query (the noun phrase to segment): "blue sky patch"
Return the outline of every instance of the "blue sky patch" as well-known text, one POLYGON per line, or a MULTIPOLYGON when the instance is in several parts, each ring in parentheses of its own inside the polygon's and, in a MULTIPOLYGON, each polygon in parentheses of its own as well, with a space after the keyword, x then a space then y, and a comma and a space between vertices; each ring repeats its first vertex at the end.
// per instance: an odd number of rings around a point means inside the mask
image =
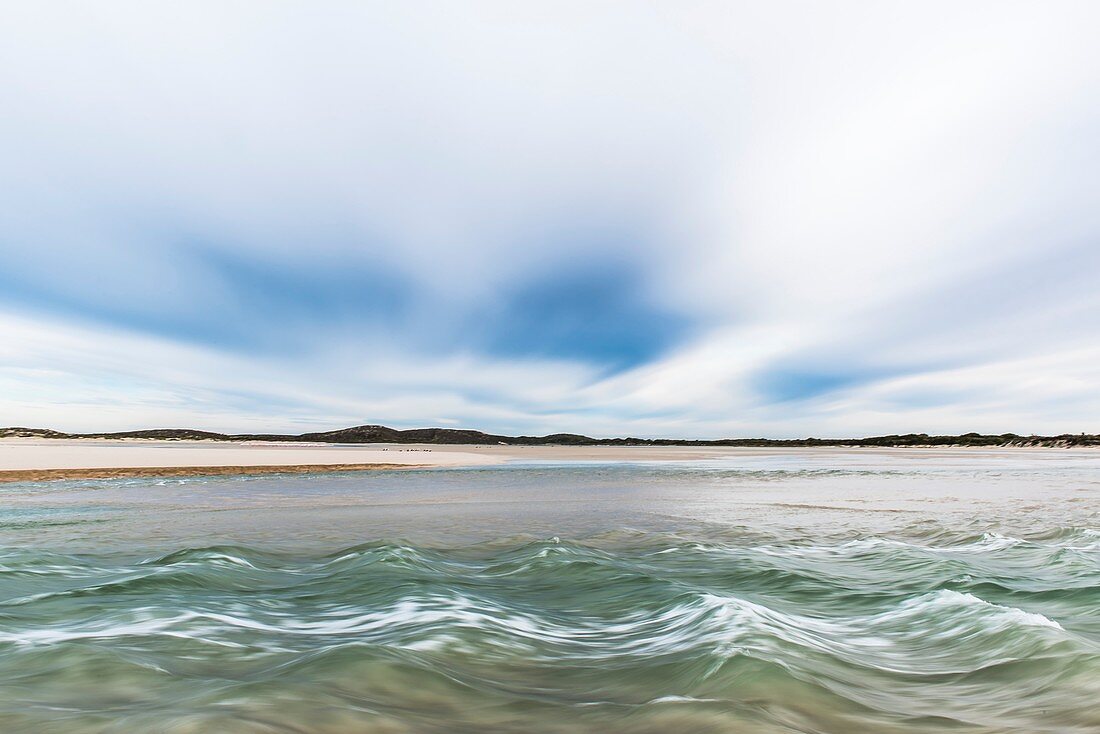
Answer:
POLYGON ((491 354, 513 357, 533 357, 576 360, 616 369, 628 368, 650 360, 679 342, 689 330, 691 324, 686 318, 659 307, 648 299, 642 276, 632 268, 603 265, 580 271, 548 273, 505 294, 490 313, 485 314, 477 328, 481 329, 484 346, 491 354))

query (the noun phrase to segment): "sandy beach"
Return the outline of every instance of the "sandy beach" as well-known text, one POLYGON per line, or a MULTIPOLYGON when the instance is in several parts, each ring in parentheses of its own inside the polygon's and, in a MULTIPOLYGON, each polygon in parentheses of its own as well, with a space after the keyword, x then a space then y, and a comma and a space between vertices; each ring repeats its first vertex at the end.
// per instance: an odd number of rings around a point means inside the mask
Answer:
POLYGON ((862 456, 870 454, 920 461, 922 457, 942 459, 957 456, 990 455, 1017 455, 1021 452, 1035 452, 1039 455, 1076 451, 1064 449, 972 448, 848 448, 838 447, 806 448, 684 447, 459 445, 417 444, 323 444, 252 442, 69 439, 10 439, 0 439, 0 482, 150 476, 181 476, 386 470, 408 468, 475 466, 530 462, 682 462, 709 461, 732 458, 823 454, 862 456))

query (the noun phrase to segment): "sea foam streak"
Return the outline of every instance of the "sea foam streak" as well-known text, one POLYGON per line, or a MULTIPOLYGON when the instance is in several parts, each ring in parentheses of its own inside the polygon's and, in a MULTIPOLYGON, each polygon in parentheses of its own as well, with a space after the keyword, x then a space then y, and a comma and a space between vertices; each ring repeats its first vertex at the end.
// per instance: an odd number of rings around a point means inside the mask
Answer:
POLYGON ((962 726, 974 731, 1089 731, 1100 724, 1094 702, 1100 694, 1100 655, 1093 635, 1098 568, 1079 563, 1050 567, 1046 588, 1088 589, 1093 604, 1060 602, 1034 590, 1035 580, 1010 575, 1021 559, 1004 553, 1077 552, 1086 536, 1078 531, 1044 545, 984 538, 940 548, 878 538, 821 546, 767 546, 691 543, 660 536, 621 550, 555 539, 517 544, 495 542, 450 551, 381 542, 320 556, 283 555, 240 546, 193 548, 126 563, 14 550, 0 556, 2 677, 28 697, 20 706, 6 698, 0 720, 27 731, 53 707, 66 706, 74 730, 97 730, 107 698, 123 702, 111 710, 138 730, 150 725, 143 712, 155 705, 164 725, 199 726, 190 713, 196 700, 278 730, 299 731, 290 721, 317 715, 315 731, 355 731, 359 725, 415 731, 509 728, 527 706, 542 711, 549 730, 596 725, 623 732, 685 726, 702 731, 751 726, 763 731, 799 731, 797 722, 811 711, 856 730, 927 731, 962 726), (277 725, 268 697, 243 695, 257 686, 291 699, 291 717, 277 725), (1058 712, 1047 728, 1037 710, 1058 712), (897 573, 912 574, 905 584, 887 583, 897 573), (402 710, 426 710, 410 722, 402 710))

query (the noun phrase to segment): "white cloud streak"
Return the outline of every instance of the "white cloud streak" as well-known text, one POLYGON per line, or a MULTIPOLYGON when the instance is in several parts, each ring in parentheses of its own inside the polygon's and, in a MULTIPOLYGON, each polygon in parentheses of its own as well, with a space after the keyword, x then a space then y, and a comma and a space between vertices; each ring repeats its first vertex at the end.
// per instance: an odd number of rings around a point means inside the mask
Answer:
POLYGON ((0 421, 85 430, 174 424, 226 430, 296 430, 366 421, 408 426, 452 421, 489 430, 690 436, 852 434, 894 431, 1095 431, 1100 375, 1092 345, 1100 341, 1100 208, 1100 54, 1093 38, 1100 11, 1094 3, 560 3, 540 8, 506 3, 193 3, 28 3, 7 9, 0 31, 0 286, 0 421), (638 297, 695 323, 690 337, 656 358, 614 375, 577 359, 501 356, 458 334, 433 352, 414 333, 440 312, 491 308, 511 284, 596 260, 628 264, 641 274, 638 297), (237 309, 240 284, 215 277, 191 254, 200 248, 303 274, 319 263, 336 271, 384 265, 416 288, 419 317, 382 330, 334 320, 262 318, 237 309), (202 310, 286 334, 296 348, 272 354, 155 328, 158 322, 202 310), (788 374, 805 389, 768 388, 771 376, 788 374), (593 244, 585 231, 620 232, 593 244))

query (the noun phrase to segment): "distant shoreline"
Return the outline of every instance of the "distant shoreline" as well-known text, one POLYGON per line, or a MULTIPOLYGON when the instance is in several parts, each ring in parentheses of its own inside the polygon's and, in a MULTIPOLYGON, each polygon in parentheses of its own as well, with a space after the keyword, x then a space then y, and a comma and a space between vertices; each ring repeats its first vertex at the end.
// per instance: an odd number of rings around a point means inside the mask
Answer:
POLYGON ((595 438, 578 434, 560 433, 541 436, 508 436, 463 429, 431 428, 401 430, 378 425, 365 425, 325 432, 297 434, 227 434, 190 429, 158 429, 103 433, 67 433, 46 429, 14 427, 0 429, 0 438, 67 439, 144 439, 166 441, 195 440, 228 442, 356 444, 418 444, 464 446, 493 445, 520 446, 537 446, 744 447, 748 448, 817 447, 945 448, 973 446, 995 448, 1024 447, 1043 447, 1062 448, 1100 446, 1100 434, 1063 434, 1054 436, 968 433, 959 435, 897 434, 858 438, 808 438, 794 439, 734 438, 707 440, 691 439, 595 438))

